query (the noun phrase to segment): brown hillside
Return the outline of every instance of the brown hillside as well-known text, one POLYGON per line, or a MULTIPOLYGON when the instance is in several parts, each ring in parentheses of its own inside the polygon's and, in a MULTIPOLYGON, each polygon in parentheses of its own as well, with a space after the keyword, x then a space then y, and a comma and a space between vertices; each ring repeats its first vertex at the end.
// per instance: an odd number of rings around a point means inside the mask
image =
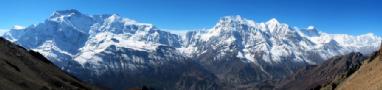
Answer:
POLYGON ((382 46, 380 50, 380 51, 375 53, 369 60, 364 61, 364 64, 360 67, 361 68, 343 82, 340 85, 337 89, 340 90, 382 90, 382 46))
POLYGON ((314 90, 322 88, 328 88, 330 90, 336 87, 338 83, 339 82, 349 76, 355 71, 356 71, 361 64, 361 62, 366 58, 360 53, 350 53, 350 54, 339 56, 334 57, 317 66, 312 66, 301 70, 287 79, 281 81, 275 89, 278 90, 314 90))

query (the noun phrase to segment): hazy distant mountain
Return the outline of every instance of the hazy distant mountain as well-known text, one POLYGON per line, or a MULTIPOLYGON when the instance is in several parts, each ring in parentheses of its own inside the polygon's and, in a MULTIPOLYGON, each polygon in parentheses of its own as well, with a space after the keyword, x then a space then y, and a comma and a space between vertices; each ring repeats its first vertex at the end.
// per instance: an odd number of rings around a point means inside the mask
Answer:
POLYGON ((0 89, 7 90, 39 90, 41 89, 66 90, 68 89, 75 90, 98 89, 83 83, 70 75, 67 74, 61 70, 56 66, 39 53, 23 48, 8 41, 3 38, 0 38, 0 62, 1 66, 0 73, 0 89))
POLYGON ((67 71, 83 80, 114 89, 123 89, 131 87, 139 87, 144 85, 156 88, 171 89, 245 89, 256 88, 265 81, 282 79, 307 65, 313 65, 321 63, 327 59, 337 55, 341 55, 353 52, 361 52, 364 54, 369 54, 378 48, 381 38, 371 34, 356 36, 341 34, 329 34, 321 32, 312 27, 305 29, 299 29, 291 27, 274 19, 264 23, 260 23, 237 16, 230 16, 222 17, 214 27, 208 30, 202 31, 191 31, 184 34, 175 34, 161 30, 150 24, 140 23, 130 19, 123 18, 116 14, 108 15, 85 15, 76 10, 64 10, 55 12, 44 22, 21 29, 13 29, 2 36, 23 46, 37 51, 41 53, 51 61, 62 69, 67 71))

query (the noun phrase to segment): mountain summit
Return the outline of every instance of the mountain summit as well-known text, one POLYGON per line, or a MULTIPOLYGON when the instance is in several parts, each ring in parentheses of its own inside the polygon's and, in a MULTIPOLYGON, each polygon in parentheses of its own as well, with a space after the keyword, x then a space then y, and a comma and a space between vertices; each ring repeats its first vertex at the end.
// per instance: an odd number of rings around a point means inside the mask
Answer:
POLYGON ((322 33, 311 35, 306 34, 302 29, 290 28, 286 23, 281 23, 274 18, 264 23, 260 23, 237 16, 230 16, 222 17, 214 27, 206 31, 190 31, 183 35, 171 33, 160 29, 151 24, 141 23, 115 14, 95 15, 89 15, 83 14, 75 10, 64 10, 56 12, 48 19, 44 22, 21 30, 12 30, 2 36, 23 46, 40 52, 56 65, 81 79, 82 80, 114 89, 124 89, 144 85, 156 88, 171 89, 182 89, 186 88, 199 89, 231 89, 254 88, 261 86, 259 83, 270 80, 280 80, 293 73, 298 69, 308 65, 312 65, 319 64, 336 55, 346 54, 355 51, 355 52, 370 53, 378 48, 381 39, 380 37, 367 35, 362 36, 341 35, 322 33), (363 44, 357 41, 368 41, 368 44, 363 44))
POLYGON ((71 9, 67 10, 62 10, 54 12, 52 16, 51 17, 63 16, 72 15, 79 15, 83 14, 78 11, 79 10, 74 9, 71 9))

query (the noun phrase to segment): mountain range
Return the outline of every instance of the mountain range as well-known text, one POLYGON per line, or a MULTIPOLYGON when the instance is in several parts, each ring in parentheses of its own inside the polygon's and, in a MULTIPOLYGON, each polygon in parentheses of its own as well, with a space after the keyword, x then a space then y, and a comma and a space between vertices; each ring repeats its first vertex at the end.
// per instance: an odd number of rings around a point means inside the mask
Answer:
POLYGON ((183 34, 177 34, 162 30, 151 24, 138 22, 134 20, 122 17, 116 14, 94 15, 83 14, 77 10, 72 9, 68 10, 62 10, 54 12, 50 17, 41 23, 29 26, 25 28, 14 28, 4 34, 3 37, 22 46, 40 53, 60 68, 84 81, 100 86, 118 90, 136 87, 146 86, 159 89, 184 89, 188 90, 203 89, 213 90, 228 89, 262 89, 273 88, 272 83, 282 80, 308 66, 322 64, 327 60, 339 55, 345 55, 354 52, 359 52, 364 55, 371 55, 378 49, 382 39, 372 33, 356 36, 341 34, 329 34, 318 30, 312 26, 302 29, 290 26, 275 19, 274 18, 266 22, 258 22, 237 16, 226 16, 221 18, 211 29, 203 30, 190 31, 183 34))

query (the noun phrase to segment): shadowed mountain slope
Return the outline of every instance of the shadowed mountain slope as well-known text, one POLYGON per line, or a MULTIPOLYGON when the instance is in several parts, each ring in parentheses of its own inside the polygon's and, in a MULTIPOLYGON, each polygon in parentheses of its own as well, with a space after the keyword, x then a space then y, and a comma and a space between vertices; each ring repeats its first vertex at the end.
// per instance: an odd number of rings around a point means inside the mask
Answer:
POLYGON ((63 90, 83 90, 96 89, 95 87, 89 86, 81 82, 75 78, 67 74, 62 71, 52 63, 40 54, 36 52, 28 50, 24 48, 14 44, 8 41, 3 38, 0 38, 0 89, 5 90, 63 90))
POLYGON ((331 89, 336 87, 339 83, 348 77, 353 73, 360 67, 362 62, 365 58, 366 57, 359 53, 350 53, 350 54, 339 56, 334 57, 319 65, 315 66, 309 66, 299 71, 298 72, 287 79, 283 80, 276 89, 277 90, 314 90, 322 88, 327 88, 331 89))
POLYGON ((359 53, 352 53, 347 55, 339 56, 332 58, 328 60, 322 64, 317 66, 311 66, 301 70, 287 79, 283 80, 277 84, 275 90, 382 90, 382 48, 381 46, 380 50, 372 54, 366 58, 359 53))
POLYGON ((382 48, 372 56, 371 55, 370 59, 364 61, 364 62, 360 68, 359 70, 358 70, 343 82, 341 83, 337 89, 340 90, 382 90, 382 48))

